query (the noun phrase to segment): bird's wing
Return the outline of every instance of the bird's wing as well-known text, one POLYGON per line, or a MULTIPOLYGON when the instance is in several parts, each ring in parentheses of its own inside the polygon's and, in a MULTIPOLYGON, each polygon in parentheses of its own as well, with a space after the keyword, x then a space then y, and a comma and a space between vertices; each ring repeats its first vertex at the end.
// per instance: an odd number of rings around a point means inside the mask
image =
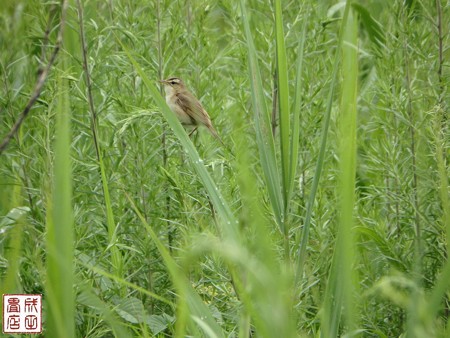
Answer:
POLYGON ((215 137, 224 145, 224 144, 217 132, 213 126, 210 118, 208 114, 199 101, 192 95, 188 95, 181 93, 176 94, 177 98, 177 104, 183 108, 183 111, 187 113, 193 125, 197 125, 202 124, 207 127, 211 134, 215 137))
POLYGON ((211 122, 210 118, 208 114, 199 101, 192 95, 187 95, 183 93, 176 94, 177 98, 177 104, 181 106, 183 109, 189 116, 194 125, 203 124, 209 128, 211 126, 211 122))

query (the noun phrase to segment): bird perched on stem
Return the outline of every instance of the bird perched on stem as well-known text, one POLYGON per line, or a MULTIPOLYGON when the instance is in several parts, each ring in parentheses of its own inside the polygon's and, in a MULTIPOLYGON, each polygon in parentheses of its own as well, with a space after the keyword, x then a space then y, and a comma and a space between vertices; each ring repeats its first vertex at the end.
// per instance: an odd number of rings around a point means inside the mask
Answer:
POLYGON ((175 113, 182 125, 186 127, 192 127, 194 128, 189 135, 191 135, 198 127, 202 125, 206 127, 212 135, 216 138, 223 144, 223 143, 217 132, 213 126, 210 118, 207 112, 199 101, 187 88, 182 80, 176 77, 172 77, 164 80, 159 81, 164 85, 166 96, 166 101, 171 110, 175 113))

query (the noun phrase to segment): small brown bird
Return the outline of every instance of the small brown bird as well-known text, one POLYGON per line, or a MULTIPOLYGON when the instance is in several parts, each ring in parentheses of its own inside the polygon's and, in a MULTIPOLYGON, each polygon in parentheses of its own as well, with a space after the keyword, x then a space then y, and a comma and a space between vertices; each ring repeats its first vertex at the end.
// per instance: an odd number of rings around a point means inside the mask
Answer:
POLYGON ((214 136, 223 144, 223 143, 217 132, 213 126, 210 118, 207 112, 199 101, 186 87, 183 81, 180 78, 172 77, 165 80, 160 81, 164 86, 166 97, 166 101, 168 105, 175 114, 183 126, 194 128, 189 135, 191 135, 199 126, 204 125, 210 132, 214 136))

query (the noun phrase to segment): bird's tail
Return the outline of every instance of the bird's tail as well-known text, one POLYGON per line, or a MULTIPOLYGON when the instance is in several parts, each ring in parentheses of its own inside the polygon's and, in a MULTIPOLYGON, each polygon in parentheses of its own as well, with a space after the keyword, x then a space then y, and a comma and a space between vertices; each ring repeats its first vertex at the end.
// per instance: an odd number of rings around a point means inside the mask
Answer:
POLYGON ((215 129, 212 125, 207 126, 208 129, 213 136, 218 140, 219 140, 222 145, 225 146, 224 142, 222 140, 215 129))

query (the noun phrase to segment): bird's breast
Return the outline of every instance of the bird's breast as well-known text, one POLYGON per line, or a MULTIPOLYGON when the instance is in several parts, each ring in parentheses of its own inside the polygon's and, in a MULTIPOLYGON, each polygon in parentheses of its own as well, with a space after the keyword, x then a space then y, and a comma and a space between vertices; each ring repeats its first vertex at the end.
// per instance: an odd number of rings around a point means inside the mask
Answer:
POLYGON ((176 95, 166 95, 166 101, 170 109, 175 113, 181 124, 185 125, 186 126, 190 126, 195 125, 195 120, 194 120, 184 111, 182 107, 177 104, 177 99, 176 95))

